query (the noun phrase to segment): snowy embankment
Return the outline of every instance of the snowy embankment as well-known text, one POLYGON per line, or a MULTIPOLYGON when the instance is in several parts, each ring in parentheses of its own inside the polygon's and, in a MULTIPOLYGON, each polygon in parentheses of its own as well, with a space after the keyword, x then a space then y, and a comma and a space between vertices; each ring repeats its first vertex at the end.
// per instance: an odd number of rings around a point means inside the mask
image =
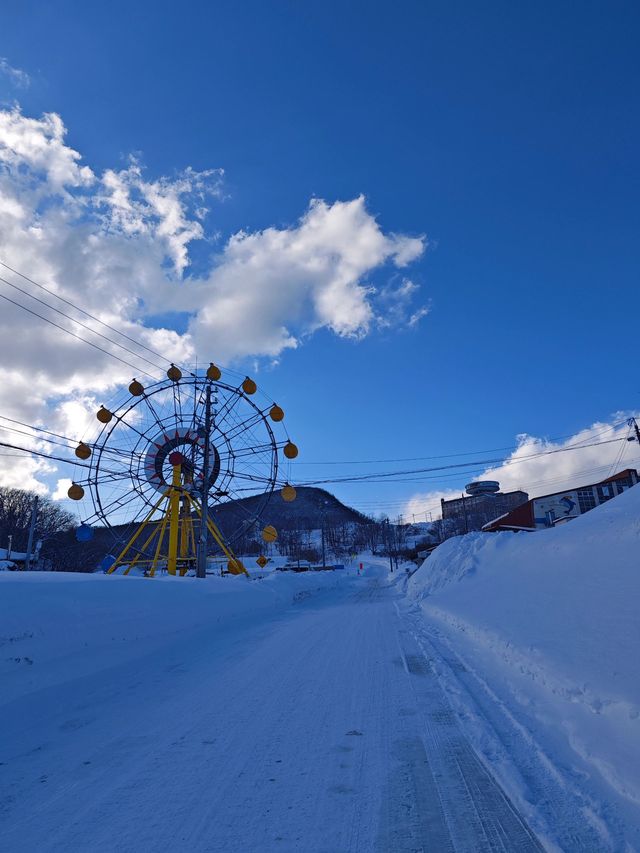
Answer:
POLYGON ((182 642, 190 633, 263 621, 310 595, 347 583, 353 578, 349 571, 321 573, 275 573, 263 579, 249 581, 246 577, 172 578, 143 578, 70 573, 0 573, 0 674, 3 702, 129 661, 182 642))
POLYGON ((533 533, 470 534, 448 540, 435 551, 409 581, 408 591, 467 663, 508 704, 519 710, 529 731, 564 751, 566 765, 577 770, 586 785, 592 784, 608 790, 634 810, 640 805, 640 485, 572 522, 552 530, 533 533))

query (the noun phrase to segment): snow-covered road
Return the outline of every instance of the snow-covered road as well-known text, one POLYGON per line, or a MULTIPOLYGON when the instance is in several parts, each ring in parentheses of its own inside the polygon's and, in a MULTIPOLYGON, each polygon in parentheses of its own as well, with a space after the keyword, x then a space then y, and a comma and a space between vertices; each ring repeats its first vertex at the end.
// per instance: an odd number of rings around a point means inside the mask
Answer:
POLYGON ((90 674, 19 697, 3 707, 0 819, 2 823, 2 851, 301 851, 308 853, 348 851, 532 851, 542 849, 518 811, 472 749, 447 698, 434 667, 402 602, 402 592, 373 567, 371 575, 304 599, 274 618, 225 630, 198 628, 164 650, 90 674))

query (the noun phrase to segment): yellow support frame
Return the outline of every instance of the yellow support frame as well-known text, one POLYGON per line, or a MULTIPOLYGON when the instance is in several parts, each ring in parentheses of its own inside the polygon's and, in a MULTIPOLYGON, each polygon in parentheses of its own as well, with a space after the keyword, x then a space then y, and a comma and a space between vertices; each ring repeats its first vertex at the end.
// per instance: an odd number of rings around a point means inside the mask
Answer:
MULTIPOLYGON (((107 572, 111 574, 121 565, 129 563, 123 574, 128 574, 136 564, 150 563, 149 577, 154 577, 162 556, 163 546, 167 525, 169 529, 169 539, 167 557, 167 573, 175 577, 180 560, 179 576, 184 576, 188 570, 188 563, 196 558, 196 538, 190 508, 194 508, 202 523, 203 516, 202 507, 199 501, 183 488, 181 481, 181 464, 173 465, 172 484, 161 496, 127 542, 107 572), (152 527, 151 531, 133 559, 127 561, 126 556, 148 525, 152 527), (157 535, 157 542, 152 560, 143 558, 144 551, 154 539, 157 535), (159 523, 151 521, 152 517, 164 502, 168 505, 162 510, 162 519, 159 523), (194 556, 189 556, 190 548, 194 556)), ((210 517, 207 517, 207 528, 227 559, 240 566, 244 574, 249 574, 225 543, 222 533, 210 517)))
POLYGON ((169 503, 169 546, 167 566, 168 574, 176 576, 176 571, 180 522, 181 473, 181 465, 173 465, 172 485, 170 490, 169 503))
POLYGON ((145 518, 141 523, 120 553, 111 567, 108 569, 107 574, 113 573, 120 563, 124 562, 124 556, 138 538, 160 505, 168 496, 168 492, 163 494, 145 518))

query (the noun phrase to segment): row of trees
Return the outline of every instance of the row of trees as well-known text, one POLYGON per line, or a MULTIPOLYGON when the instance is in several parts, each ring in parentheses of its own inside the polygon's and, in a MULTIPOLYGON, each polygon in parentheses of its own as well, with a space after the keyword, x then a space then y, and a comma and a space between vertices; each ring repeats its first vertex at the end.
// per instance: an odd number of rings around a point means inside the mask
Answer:
MULTIPOLYGON (((77 542, 75 534, 77 522, 73 515, 66 511, 55 501, 41 497, 38 502, 36 526, 32 549, 34 553, 40 542, 39 559, 41 568, 63 571, 93 571, 107 552, 113 547, 113 540, 108 530, 97 529, 95 538, 89 542, 77 542)), ((0 487, 0 548, 7 550, 10 540, 12 553, 26 553, 33 505, 34 493, 7 487, 0 487)))

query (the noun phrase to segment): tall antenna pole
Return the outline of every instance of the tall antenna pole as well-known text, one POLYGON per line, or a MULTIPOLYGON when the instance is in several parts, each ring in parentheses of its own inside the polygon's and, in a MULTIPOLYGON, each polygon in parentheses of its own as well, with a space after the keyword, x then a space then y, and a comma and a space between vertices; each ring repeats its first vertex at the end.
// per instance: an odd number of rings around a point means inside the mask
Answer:
POLYGON ((210 451, 211 413, 211 386, 207 383, 206 392, 204 434, 204 453, 201 504, 202 513, 201 517, 197 567, 197 578, 206 578, 206 568, 208 537, 208 514, 210 451))

